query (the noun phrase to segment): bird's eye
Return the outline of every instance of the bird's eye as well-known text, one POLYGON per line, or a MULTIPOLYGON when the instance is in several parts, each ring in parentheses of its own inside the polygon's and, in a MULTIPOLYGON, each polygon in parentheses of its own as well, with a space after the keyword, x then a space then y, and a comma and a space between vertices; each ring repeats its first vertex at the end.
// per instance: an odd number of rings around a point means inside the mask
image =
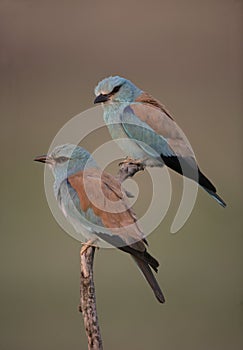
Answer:
POLYGON ((55 160, 59 163, 63 163, 69 160, 69 158, 62 156, 60 157, 59 157, 55 160))
POLYGON ((115 86, 111 93, 113 94, 118 92, 120 89, 122 85, 117 85, 119 86, 115 86))

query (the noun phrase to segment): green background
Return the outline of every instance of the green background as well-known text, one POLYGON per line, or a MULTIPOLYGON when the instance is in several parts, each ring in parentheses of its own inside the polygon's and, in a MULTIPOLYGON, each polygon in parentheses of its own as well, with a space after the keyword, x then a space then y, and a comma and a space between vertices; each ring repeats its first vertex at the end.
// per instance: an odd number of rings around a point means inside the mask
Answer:
MULTIPOLYGON (((34 156, 45 153, 56 133, 70 118, 93 105, 93 88, 99 80, 112 74, 125 76, 163 102, 172 113, 192 144, 202 169, 215 184, 228 205, 225 210, 200 189, 192 215, 178 234, 172 235, 169 231, 178 203, 181 181, 178 176, 172 175, 175 188, 172 206, 166 218, 150 237, 150 252, 161 262, 158 278, 167 299, 166 304, 160 306, 128 256, 115 250, 98 250, 95 259, 95 279, 99 316, 105 349, 165 349, 216 350, 241 349, 243 345, 242 326, 243 315, 242 280, 243 255, 242 218, 242 84, 243 80, 242 23, 243 1, 223 0, 121 1, 67 1, 1 0, 0 5, 0 89, 1 126, 0 131, 1 173, 0 296, 0 350, 86 349, 86 340, 81 316, 77 310, 79 299, 79 243, 62 231, 52 216, 46 201, 43 184, 43 166, 32 161, 34 156)), ((97 139, 88 138, 81 144, 91 151, 110 136, 104 129, 97 139)), ((147 174, 137 174, 136 178, 145 197, 149 196, 150 186, 143 186, 147 174)), ((135 206, 138 213, 142 213, 146 204, 143 198, 135 206)))

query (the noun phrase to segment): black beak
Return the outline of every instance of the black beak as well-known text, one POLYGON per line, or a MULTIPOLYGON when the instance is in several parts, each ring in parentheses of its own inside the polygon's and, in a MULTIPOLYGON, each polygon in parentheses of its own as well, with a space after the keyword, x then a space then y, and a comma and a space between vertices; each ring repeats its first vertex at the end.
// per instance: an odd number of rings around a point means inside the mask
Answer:
POLYGON ((109 97, 110 96, 101 94, 97 96, 94 101, 94 104, 106 102, 109 100, 109 97))
POLYGON ((34 162, 35 161, 43 163, 52 164, 52 159, 46 155, 41 155, 43 156, 38 156, 34 158, 34 162))

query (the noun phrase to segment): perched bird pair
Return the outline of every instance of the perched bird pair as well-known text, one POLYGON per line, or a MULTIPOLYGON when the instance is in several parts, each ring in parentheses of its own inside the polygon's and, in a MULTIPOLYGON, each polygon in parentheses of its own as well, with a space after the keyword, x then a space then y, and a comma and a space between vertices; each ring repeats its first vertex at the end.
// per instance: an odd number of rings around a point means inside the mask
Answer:
MULTIPOLYGON (((56 147, 50 155, 38 157, 34 160, 46 163, 52 168, 55 178, 54 191, 59 205, 67 220, 73 225, 77 232, 82 232, 89 243, 98 239, 103 240, 130 254, 133 258, 151 287, 158 301, 162 303, 165 301, 163 294, 152 272, 151 268, 157 272, 159 264, 146 250, 146 241, 142 232, 136 222, 136 216, 128 204, 126 193, 122 188, 120 182, 110 174, 101 171, 95 161, 85 149, 68 144, 56 147), (104 226, 105 231, 97 229, 104 226)), ((199 169, 193 153, 183 133, 177 126, 172 117, 162 104, 147 93, 141 90, 128 80, 116 76, 103 79, 95 89, 96 97, 94 103, 102 103, 104 110, 104 118, 113 139, 117 141, 126 154, 144 166, 154 166, 161 167, 165 165, 179 173, 197 182, 205 190, 221 205, 225 207, 225 203, 216 192, 216 188, 199 169)))

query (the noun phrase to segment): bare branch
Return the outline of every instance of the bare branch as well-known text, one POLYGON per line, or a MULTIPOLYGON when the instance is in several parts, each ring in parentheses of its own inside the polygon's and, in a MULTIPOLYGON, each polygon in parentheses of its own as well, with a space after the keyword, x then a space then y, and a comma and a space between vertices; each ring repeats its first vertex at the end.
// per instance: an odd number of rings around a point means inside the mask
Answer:
POLYGON ((80 312, 82 312, 84 323, 85 328, 88 341, 88 350, 103 350, 101 334, 98 321, 98 317, 96 305, 95 289, 93 275, 93 263, 94 259, 95 247, 89 246, 82 254, 80 249, 80 266, 81 270, 80 277, 80 312))

